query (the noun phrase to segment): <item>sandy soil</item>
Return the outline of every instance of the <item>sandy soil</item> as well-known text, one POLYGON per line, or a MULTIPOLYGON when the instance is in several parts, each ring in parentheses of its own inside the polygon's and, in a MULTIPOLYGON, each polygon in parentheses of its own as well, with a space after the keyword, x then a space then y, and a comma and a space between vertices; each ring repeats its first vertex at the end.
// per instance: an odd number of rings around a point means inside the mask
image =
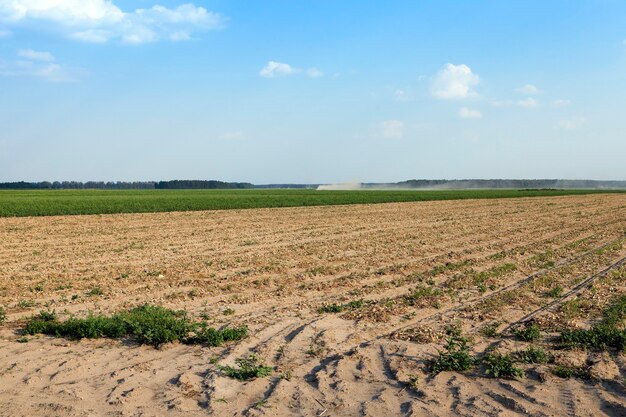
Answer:
POLYGON ((443 372, 432 377, 428 366, 442 348, 446 326, 456 326, 472 339, 472 352, 479 355, 489 348, 509 352, 529 346, 509 336, 505 329, 530 315, 547 330, 538 344, 551 350, 551 333, 564 327, 587 326, 614 296, 626 293, 626 268, 615 263, 626 256, 626 195, 596 195, 524 199, 480 200, 233 211, 0 219, 0 304, 8 312, 8 320, 0 329, 0 416, 161 416, 240 415, 313 416, 449 415, 626 416, 626 357, 618 352, 553 351, 557 363, 589 366, 593 379, 561 379, 550 373, 550 365, 524 365, 525 379, 491 379, 481 367, 466 373, 443 372), (131 340, 64 340, 39 335, 19 344, 23 320, 42 309, 53 309, 63 317, 126 309, 146 302, 210 317, 213 326, 246 324, 252 336, 240 342, 217 348, 171 344, 158 349, 137 345, 131 340), (253 351, 275 369, 270 377, 242 382, 225 377, 215 364, 228 364, 253 351), (363 306, 336 314, 317 312, 320 306, 363 299, 363 306), (485 337, 483 328, 494 323, 505 337, 485 337), (562 306, 575 297, 585 306, 573 313, 562 306), (427 297, 410 297, 417 287, 438 290, 427 297), (546 291, 558 285, 564 289, 560 297, 546 297, 546 291), (95 288, 104 294, 89 295, 95 288))

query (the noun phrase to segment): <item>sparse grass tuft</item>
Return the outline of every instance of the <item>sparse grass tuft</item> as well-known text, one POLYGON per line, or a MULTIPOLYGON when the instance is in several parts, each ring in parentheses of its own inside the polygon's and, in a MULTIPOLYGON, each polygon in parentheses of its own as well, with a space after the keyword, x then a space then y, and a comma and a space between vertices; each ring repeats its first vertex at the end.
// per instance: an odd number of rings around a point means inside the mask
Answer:
POLYGON ((0 325, 5 323, 7 317, 5 309, 2 307, 0 307, 0 325))
POLYGON ((563 287, 559 286, 557 286, 547 291, 546 295, 550 296, 548 297, 556 298, 560 297, 563 292, 563 287))
POLYGON ((229 366, 218 366, 221 371, 227 376, 231 378, 243 381, 268 376, 273 372, 273 367, 265 366, 260 359, 257 354, 252 353, 246 357, 236 359, 237 368, 229 366))
POLYGON ((486 373, 496 378, 503 376, 504 377, 523 378, 524 374, 522 369, 514 366, 514 361, 508 353, 504 355, 496 353, 489 353, 484 359, 487 366, 486 373))

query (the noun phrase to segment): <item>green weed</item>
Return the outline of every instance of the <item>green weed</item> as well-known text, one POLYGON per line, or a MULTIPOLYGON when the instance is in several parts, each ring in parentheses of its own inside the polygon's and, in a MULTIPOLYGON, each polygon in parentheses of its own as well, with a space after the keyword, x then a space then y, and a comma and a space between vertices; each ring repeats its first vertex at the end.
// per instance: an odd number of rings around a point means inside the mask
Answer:
POLYGON ((237 367, 225 366, 218 366, 221 371, 227 376, 231 378, 243 381, 268 376, 273 372, 273 367, 265 366, 260 359, 257 354, 252 353, 246 357, 236 359, 237 367))
POLYGON ((496 353, 490 353, 483 359, 487 366, 486 373, 496 378, 502 377, 508 377, 521 378, 525 375, 522 369, 514 366, 514 361, 508 353, 504 355, 496 353))

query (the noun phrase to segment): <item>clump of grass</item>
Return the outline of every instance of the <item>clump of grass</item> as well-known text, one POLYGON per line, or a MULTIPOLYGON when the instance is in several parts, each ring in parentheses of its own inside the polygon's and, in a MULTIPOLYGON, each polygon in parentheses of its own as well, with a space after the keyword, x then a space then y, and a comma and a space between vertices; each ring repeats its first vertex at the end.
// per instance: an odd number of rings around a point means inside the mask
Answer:
POLYGON ((231 308, 227 308, 223 310, 222 314, 226 316, 233 315, 235 314, 235 310, 231 308))
POLYGON ((447 339, 447 343, 444 351, 439 351, 439 357, 433 364, 431 370, 432 374, 437 374, 443 371, 465 371, 473 368, 476 364, 476 359, 469 354, 468 341, 465 337, 455 336, 447 339))
POLYGON ((228 341, 239 340, 246 337, 248 333, 247 328, 226 328, 218 330, 194 323, 189 319, 184 311, 175 311, 161 307, 148 305, 144 305, 128 311, 115 314, 111 316, 99 315, 90 315, 85 318, 71 317, 64 322, 58 321, 55 313, 42 311, 39 315, 32 317, 25 327, 24 332, 31 335, 38 334, 44 334, 72 339, 93 338, 118 338, 126 336, 132 336, 140 343, 158 347, 165 343, 180 341, 188 343, 206 344, 212 346, 218 346, 228 341))
POLYGON ((355 310, 361 308, 365 304, 364 300, 356 300, 343 304, 332 304, 323 306, 318 309, 318 314, 329 313, 339 313, 346 310, 355 310))
POLYGON ((0 307, 0 325, 4 323, 5 322, 7 317, 5 309, 2 307, 0 307))
POLYGON ((549 297, 556 298, 560 297, 564 290, 563 287, 559 286, 558 286, 552 288, 548 291, 546 293, 549 297))
POLYGON ((535 348, 531 346, 528 349, 515 352, 516 359, 521 363, 530 364, 543 364, 549 362, 549 357, 547 353, 540 347, 535 348))
POLYGON ((524 328, 515 329, 513 332, 516 337, 520 340, 529 342, 538 340, 540 338, 541 334, 539 326, 535 323, 526 323, 524 328))
POLYGON ((24 336, 22 337, 21 337, 17 339, 16 340, 17 343, 28 343, 29 341, 30 340, 26 337, 24 336))
POLYGON ((565 330, 559 335, 559 341, 562 347, 569 348, 602 349, 613 348, 626 352, 626 330, 624 327, 624 320, 626 317, 626 296, 621 296, 604 310, 602 321, 588 330, 579 329, 565 330))
POLYGON ((218 366, 221 371, 227 376, 231 378, 243 381, 268 376, 273 372, 273 367, 265 366, 257 355, 253 353, 243 358, 236 359, 237 367, 228 366, 218 366))
POLYGON ((522 378, 524 374, 522 369, 515 366, 513 360, 509 354, 489 353, 484 359, 487 366, 486 373, 496 378, 505 377, 522 378))

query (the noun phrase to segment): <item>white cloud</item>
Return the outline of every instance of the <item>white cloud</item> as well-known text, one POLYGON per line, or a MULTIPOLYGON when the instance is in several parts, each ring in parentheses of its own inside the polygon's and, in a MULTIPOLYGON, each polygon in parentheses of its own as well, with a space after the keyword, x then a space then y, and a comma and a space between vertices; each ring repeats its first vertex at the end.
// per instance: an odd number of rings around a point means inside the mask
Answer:
POLYGON ((43 61, 50 62, 55 60, 54 56, 50 52, 37 51, 30 49, 19 49, 18 52, 18 56, 29 60, 38 61, 43 61))
POLYGON ((585 118, 579 117, 572 117, 574 118, 560 120, 558 124, 559 127, 563 129, 570 130, 576 130, 580 128, 585 124, 586 120, 585 118))
POLYGON ((542 91, 535 86, 531 84, 527 84, 522 87, 516 89, 517 92, 527 95, 536 95, 542 93, 542 91))
POLYGON ((551 104, 553 106, 551 107, 559 108, 567 106, 571 104, 571 102, 570 100, 562 99, 556 99, 558 100, 553 100, 551 104))
POLYGON ((471 88, 479 84, 480 80, 478 75, 472 72, 471 68, 464 64, 456 65, 448 63, 436 76, 433 81, 431 92, 434 97, 440 99, 462 99, 477 95, 471 88))
POLYGON ((288 64, 273 61, 269 61, 266 66, 262 68, 259 74, 261 77, 268 78, 274 78, 280 76, 285 76, 293 74, 299 72, 299 70, 294 68, 288 64))
POLYGON ((70 38, 86 42, 104 43, 114 39, 133 44, 159 41, 165 39, 175 41, 191 39, 191 32, 218 29, 224 26, 225 20, 222 16, 192 4, 184 4, 172 9, 157 5, 147 9, 139 9, 129 12, 123 11, 110 0, 0 0, 0 21, 9 26, 21 26, 32 27, 34 22, 42 22, 39 26, 64 35, 70 38))
POLYGON ((482 114, 481 112, 477 110, 473 110, 466 107, 462 107, 459 111, 459 117, 463 118, 464 119, 480 119, 482 118, 482 114))
POLYGON ((404 123, 398 120, 385 120, 379 124, 380 133, 382 134, 383 138, 388 139, 398 139, 403 138, 404 134, 404 127, 405 129, 404 123))
POLYGON ((324 75, 324 73, 318 69, 314 67, 307 69, 307 75, 311 78, 316 78, 323 77, 324 75))
POLYGON ((517 103, 520 107, 529 108, 534 108, 538 106, 539 104, 539 102, 535 99, 530 97, 523 100, 518 101, 517 103))

